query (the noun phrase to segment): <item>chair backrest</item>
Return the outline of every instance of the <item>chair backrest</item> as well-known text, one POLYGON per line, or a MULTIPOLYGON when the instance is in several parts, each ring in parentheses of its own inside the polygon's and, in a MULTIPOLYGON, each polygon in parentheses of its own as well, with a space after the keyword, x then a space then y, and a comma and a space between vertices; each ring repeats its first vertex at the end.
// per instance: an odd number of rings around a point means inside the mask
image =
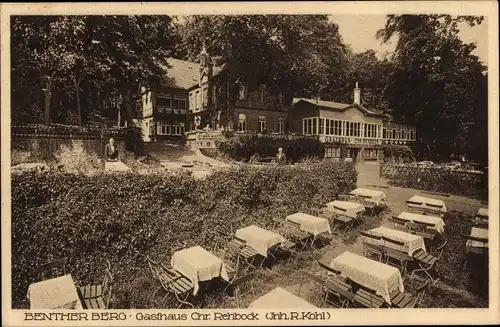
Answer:
POLYGON ((434 204, 426 203, 426 206, 433 208, 440 209, 444 208, 443 207, 443 205, 434 204))
POLYGON ((368 238, 379 241, 379 240, 383 240, 383 237, 375 235, 365 231, 362 231, 360 234, 365 237, 368 238))
POLYGON ((382 238, 384 241, 384 242, 393 244, 400 247, 399 251, 403 251, 404 246, 405 248, 405 243, 400 241, 396 240, 383 236, 382 238))
POLYGON ((410 201, 408 200, 406 201, 407 205, 415 205, 419 206, 423 205, 423 202, 410 201))
POLYGON ((300 271, 302 272, 303 276, 313 282, 317 283, 321 285, 324 285, 325 281, 320 277, 310 272, 304 270, 300 271))
POLYGON ((233 236, 233 240, 234 240, 243 244, 246 244, 246 240, 240 238, 236 236, 233 236))
POLYGON ((295 228, 300 229, 300 224, 293 221, 287 220, 285 222, 286 224, 295 228))
POLYGON ((488 238, 482 238, 469 235, 464 234, 460 235, 467 240, 475 241, 484 243, 488 243, 488 238))
POLYGON ((398 224, 405 225, 409 222, 408 221, 398 217, 394 216, 391 218, 389 218, 390 221, 398 224))
POLYGON ((336 210, 343 212, 347 212, 347 209, 342 208, 337 206, 332 207, 336 210))
POLYGON ((232 284, 234 286, 232 287, 237 287, 242 284, 253 279, 257 273, 254 271, 242 276, 241 276, 234 280, 232 284))
POLYGON ((341 271, 333 268, 322 262, 318 260, 318 265, 323 269, 331 273, 333 273, 337 275, 340 275, 341 273, 341 271))
POLYGON ((43 264, 38 267, 38 271, 42 274, 41 275, 43 281, 47 275, 51 275, 53 277, 57 277, 62 275, 66 275, 66 264, 68 259, 69 258, 66 257, 59 259, 43 264))

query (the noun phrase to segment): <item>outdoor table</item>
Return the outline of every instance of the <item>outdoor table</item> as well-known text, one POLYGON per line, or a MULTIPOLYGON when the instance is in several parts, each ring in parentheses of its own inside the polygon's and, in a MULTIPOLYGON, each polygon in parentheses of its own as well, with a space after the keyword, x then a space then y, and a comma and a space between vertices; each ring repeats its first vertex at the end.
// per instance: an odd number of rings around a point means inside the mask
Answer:
POLYGON ((410 222, 417 222, 433 224, 435 226, 431 228, 433 228, 441 234, 445 233, 444 232, 444 228, 445 224, 442 218, 440 217, 427 215, 415 214, 417 213, 402 212, 398 217, 398 218, 406 220, 410 222))
POLYGON ((365 208, 362 203, 344 201, 340 201, 336 200, 337 201, 330 202, 326 204, 329 211, 333 211, 335 213, 340 214, 351 217, 356 219, 360 213, 365 212, 365 208))
POLYGON ((489 216, 488 213, 488 208, 479 208, 477 215, 477 219, 478 218, 486 219, 487 220, 489 216))
POLYGON ((181 250, 174 253, 171 259, 171 266, 177 271, 189 279, 190 279, 194 287, 194 294, 197 294, 199 290, 199 281, 207 281, 220 276, 223 280, 230 281, 223 261, 211 253, 200 246, 193 247, 181 250))
POLYGON ((404 288, 403 281, 399 269, 365 257, 346 251, 332 260, 331 267, 337 270, 341 271, 341 275, 350 279, 355 282, 376 292, 376 294, 382 297, 389 304, 391 304, 390 297, 390 293, 398 289, 400 293, 404 293, 404 288))
POLYGON ((489 230, 475 227, 472 227, 471 234, 471 236, 479 238, 485 239, 485 243, 481 242, 472 240, 468 240, 466 244, 467 247, 488 247, 488 231, 489 230))
POLYGON ((28 298, 30 302, 30 309, 60 309, 67 305, 72 306, 73 301, 75 304, 74 309, 82 310, 83 308, 79 298, 75 284, 71 275, 67 274, 56 278, 46 280, 31 284, 28 289, 28 298))
POLYGON ((282 309, 291 308, 318 308, 307 301, 295 295, 280 287, 278 287, 266 294, 253 301, 249 306, 249 308, 256 309, 265 309, 284 308, 282 309))
POLYGON ((267 256, 268 249, 277 244, 283 243, 285 241, 284 237, 276 233, 267 230, 262 228, 255 225, 251 225, 237 230, 235 236, 241 239, 246 241, 246 245, 254 249, 256 252, 265 257, 267 256))
POLYGON ((321 233, 326 232, 331 233, 331 228, 328 220, 324 218, 318 217, 303 213, 300 212, 293 214, 286 217, 286 220, 294 222, 300 225, 300 229, 304 231, 308 232, 316 236, 321 233))
MULTIPOLYGON (((404 243, 403 251, 411 257, 415 251, 421 249, 425 252, 427 252, 425 247, 424 238, 420 236, 397 230, 385 227, 384 226, 369 230, 370 233, 374 235, 381 236, 400 242, 404 243)), ((381 245, 398 250, 401 250, 400 246, 389 242, 380 241, 376 244, 381 245)), ((365 238, 365 242, 369 243, 373 243, 378 241, 376 241, 369 238, 365 238)))
POLYGON ((362 198, 366 201, 374 203, 378 206, 379 205, 383 202, 385 201, 386 197, 385 193, 381 191, 363 188, 358 188, 350 192, 350 196, 351 195, 362 198))
POLYGON ((409 208, 418 208, 432 210, 443 213, 447 212, 447 210, 444 202, 441 200, 419 196, 415 195, 408 200, 406 202, 409 208))

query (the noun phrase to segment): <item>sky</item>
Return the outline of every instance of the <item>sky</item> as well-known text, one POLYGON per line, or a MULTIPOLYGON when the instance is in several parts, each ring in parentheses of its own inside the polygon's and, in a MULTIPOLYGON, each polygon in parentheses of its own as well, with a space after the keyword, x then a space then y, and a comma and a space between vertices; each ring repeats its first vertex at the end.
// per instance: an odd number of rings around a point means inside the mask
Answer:
MULTIPOLYGON (((376 32, 385 26, 386 19, 386 15, 331 15, 329 19, 339 25, 339 32, 345 43, 351 46, 354 52, 363 52, 369 49, 374 49, 381 58, 385 52, 393 52, 397 43, 394 38, 387 44, 382 44, 375 36, 376 32)), ((479 57, 483 64, 487 65, 488 61, 487 35, 488 31, 487 21, 485 19, 480 26, 470 27, 466 24, 461 24, 459 35, 463 41, 468 43, 475 42, 478 47, 472 52, 479 57)))

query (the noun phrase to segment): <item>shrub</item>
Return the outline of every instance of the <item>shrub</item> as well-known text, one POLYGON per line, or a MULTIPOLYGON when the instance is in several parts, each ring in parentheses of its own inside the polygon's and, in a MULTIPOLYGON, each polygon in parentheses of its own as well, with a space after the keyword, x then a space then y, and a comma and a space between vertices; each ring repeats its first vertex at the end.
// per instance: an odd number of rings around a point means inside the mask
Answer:
POLYGON ((395 161, 400 162, 411 162, 415 160, 415 156, 413 152, 409 147, 405 145, 400 145, 390 144, 388 145, 384 145, 383 148, 384 157, 384 161, 395 162, 395 161))
POLYGON ((142 136, 142 131, 140 128, 134 127, 127 127, 126 129, 125 136, 125 140, 126 148, 127 150, 132 152, 138 156, 143 156, 145 155, 145 151, 144 142, 142 136))
POLYGON ((267 138, 250 135, 236 135, 238 136, 226 137, 216 141, 218 149, 222 154, 230 157, 235 160, 243 160, 247 161, 256 153, 263 157, 274 157, 279 147, 282 147, 287 157, 288 162, 296 162, 306 157, 319 158, 324 158, 324 147, 322 143, 317 140, 309 139, 300 139, 292 140, 267 138))
POLYGON ((162 260, 169 256, 172 245, 169 239, 175 235, 186 235, 183 247, 198 245, 210 248, 215 235, 214 229, 218 227, 229 230, 228 221, 236 217, 243 217, 245 224, 257 224, 265 228, 272 225, 271 219, 306 207, 319 200, 325 202, 334 200, 339 193, 344 193, 354 188, 356 183, 356 172, 353 165, 341 162, 321 161, 297 167, 288 166, 253 168, 248 166, 226 171, 214 172, 201 182, 186 174, 173 175, 162 173, 144 175, 128 173, 85 175, 56 172, 12 174, 12 294, 13 308, 27 307, 26 294, 28 286, 37 279, 36 267, 45 262, 65 256, 69 258, 69 270, 78 285, 97 282, 102 278, 105 259, 110 259, 116 283, 117 307, 150 307, 148 295, 152 294, 154 286, 150 279, 143 278, 148 274, 146 262, 135 252, 146 253, 162 260))
POLYGON ((453 194, 463 196, 480 199, 487 199, 488 195, 488 181, 487 174, 476 174, 463 171, 451 170, 440 168, 422 168, 409 166, 389 164, 386 163, 381 166, 381 177, 386 178, 389 184, 396 186, 419 189, 430 191, 453 194))

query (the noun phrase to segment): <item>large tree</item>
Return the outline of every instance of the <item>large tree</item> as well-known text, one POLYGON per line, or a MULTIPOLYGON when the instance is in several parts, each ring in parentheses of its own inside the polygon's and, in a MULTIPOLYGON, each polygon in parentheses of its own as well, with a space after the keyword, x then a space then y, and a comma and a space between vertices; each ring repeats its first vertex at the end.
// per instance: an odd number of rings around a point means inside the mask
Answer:
POLYGON ((464 43, 458 35, 460 22, 473 25, 482 23, 482 17, 438 15, 389 15, 384 29, 378 31, 377 35, 385 42, 395 36, 399 37, 393 58, 394 69, 390 77, 386 90, 386 97, 397 118, 417 125, 417 132, 420 142, 429 146, 435 154, 446 156, 453 152, 462 152, 471 147, 472 135, 479 130, 487 130, 487 126, 481 121, 479 113, 484 111, 486 93, 483 85, 484 75, 486 68, 472 52, 476 45, 464 43))

